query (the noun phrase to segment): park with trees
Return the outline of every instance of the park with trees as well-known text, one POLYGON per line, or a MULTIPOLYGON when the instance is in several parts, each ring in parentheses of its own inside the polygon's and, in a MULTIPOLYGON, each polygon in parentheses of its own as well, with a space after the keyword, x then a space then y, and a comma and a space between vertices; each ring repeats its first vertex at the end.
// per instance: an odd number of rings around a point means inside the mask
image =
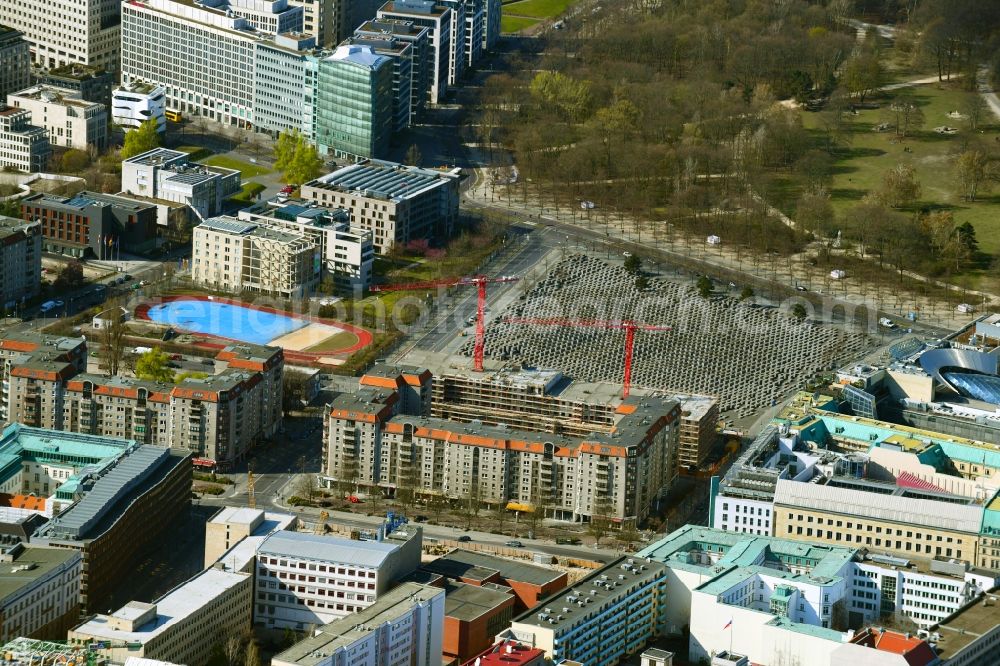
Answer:
POLYGON ((510 65, 484 82, 474 120, 476 139, 499 170, 510 154, 522 177, 502 188, 501 196, 563 210, 624 232, 631 223, 649 240, 717 235, 749 256, 809 256, 813 265, 851 265, 901 281, 914 274, 1000 292, 1000 221, 994 187, 1000 175, 1000 123, 979 92, 977 80, 1000 82, 1000 5, 963 0, 924 0, 920 2, 851 0, 719 3, 666 0, 650 3, 588 7, 585 20, 567 20, 562 30, 548 32, 510 57, 510 65), (581 215, 579 201, 596 202, 596 209, 581 215), (892 25, 888 33, 856 21, 892 25))

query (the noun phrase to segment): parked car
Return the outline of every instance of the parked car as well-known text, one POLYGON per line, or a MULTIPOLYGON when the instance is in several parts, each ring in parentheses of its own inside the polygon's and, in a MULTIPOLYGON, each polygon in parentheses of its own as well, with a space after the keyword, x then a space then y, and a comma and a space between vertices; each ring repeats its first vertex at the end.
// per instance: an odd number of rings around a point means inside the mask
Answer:
POLYGON ((561 545, 579 545, 583 542, 579 538, 561 537, 556 539, 556 544, 561 545))
POLYGON ((516 548, 523 548, 523 542, 516 540, 511 540, 504 543, 505 547, 516 548))
POLYGON ((414 517, 414 521, 420 523, 426 522, 429 518, 425 515, 418 515, 414 517))
POLYGON ((288 195, 292 193, 295 189, 293 185, 285 185, 278 191, 282 194, 288 195))
POLYGON ((458 543, 459 542, 471 542, 472 540, 471 536, 466 535, 462 535, 457 538, 458 543))

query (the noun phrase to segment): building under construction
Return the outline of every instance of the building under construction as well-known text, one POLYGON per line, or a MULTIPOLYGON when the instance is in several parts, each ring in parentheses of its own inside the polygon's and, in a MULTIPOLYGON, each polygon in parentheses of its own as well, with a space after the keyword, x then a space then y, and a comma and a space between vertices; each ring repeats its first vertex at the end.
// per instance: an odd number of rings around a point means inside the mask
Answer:
POLYGON ((407 487, 423 495, 460 499, 473 497, 488 503, 505 503, 517 510, 543 512, 547 517, 584 522, 600 515, 622 523, 642 521, 676 479, 681 407, 676 400, 651 396, 633 396, 623 401, 612 384, 574 385, 556 371, 528 371, 489 375, 481 379, 456 376, 433 377, 427 369, 378 367, 361 379, 359 391, 339 396, 330 407, 325 423, 323 469, 327 483, 347 482, 380 487, 391 493, 407 487), (431 401, 421 399, 430 389, 431 401))
MULTIPOLYGON (((465 422, 478 421, 490 425, 507 425, 514 428, 575 436, 583 436, 593 433, 612 433, 620 419, 619 407, 623 403, 618 385, 606 382, 578 382, 556 370, 523 368, 502 370, 478 374, 444 374, 435 376, 432 385, 431 417, 465 422)), ((679 470, 696 469, 704 463, 716 442, 719 413, 718 400, 706 395, 670 396, 681 402, 681 414, 677 463, 679 470)), ((638 394, 649 393, 642 389, 633 389, 638 394)))

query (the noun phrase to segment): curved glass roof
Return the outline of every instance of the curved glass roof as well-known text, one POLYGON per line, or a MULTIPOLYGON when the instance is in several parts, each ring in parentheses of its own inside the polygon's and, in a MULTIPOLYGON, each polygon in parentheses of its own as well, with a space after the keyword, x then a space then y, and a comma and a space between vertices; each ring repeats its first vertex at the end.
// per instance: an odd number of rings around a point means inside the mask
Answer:
POLYGON ((1000 404, 1000 376, 954 371, 945 371, 941 373, 944 380, 964 396, 973 399, 995 404, 1000 404))

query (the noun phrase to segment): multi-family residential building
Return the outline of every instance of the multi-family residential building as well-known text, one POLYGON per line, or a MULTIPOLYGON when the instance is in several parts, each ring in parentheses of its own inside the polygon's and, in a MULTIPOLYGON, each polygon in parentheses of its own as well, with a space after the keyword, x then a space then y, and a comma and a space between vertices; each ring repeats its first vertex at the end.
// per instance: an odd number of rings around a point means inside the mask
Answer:
POLYGON ((372 231, 375 250, 382 255, 397 244, 404 246, 412 240, 423 239, 442 241, 450 236, 458 220, 459 198, 459 170, 445 171, 425 169, 377 160, 367 160, 356 164, 350 165, 302 185, 301 198, 316 202, 325 207, 340 207, 351 211, 351 226, 372 231))
MULTIPOLYGON (((382 19, 364 22, 355 29, 354 37, 359 43, 371 45, 379 53, 386 55, 397 53, 409 60, 410 80, 409 116, 412 122, 421 117, 428 102, 431 70, 433 66, 430 56, 430 28, 417 25, 412 22, 398 19, 382 19)), ((399 61, 396 65, 396 78, 403 77, 407 66, 399 61)), ((400 118, 403 113, 398 109, 401 104, 397 93, 396 99, 397 111, 393 114, 400 118)), ((403 86, 404 82, 400 79, 399 86, 403 86)))
POLYGON ((51 69, 76 63, 95 66, 110 71, 116 71, 118 67, 120 40, 119 2, 112 0, 87 0, 82 3, 71 0, 53 0, 42 5, 28 7, 15 3, 0 3, 0 25, 6 25, 22 32, 31 45, 32 60, 35 66, 42 69, 51 69))
POLYGON ((170 201, 188 205, 202 217, 210 217, 221 213, 224 199, 240 190, 240 171, 218 167, 209 167, 188 161, 187 153, 160 148, 151 150, 122 161, 122 191, 127 194, 170 201))
POLYGON ((296 199, 266 201, 238 211, 239 219, 303 233, 311 238, 320 251, 321 263, 321 280, 330 280, 337 290, 352 294, 365 291, 370 285, 374 260, 374 249, 371 231, 351 226, 349 210, 339 208, 324 208, 313 202, 296 199))
POLYGON ((72 550, 36 547, 17 542, 0 545, 0 639, 4 642, 20 637, 59 640, 65 637, 66 631, 78 620, 80 583, 82 572, 82 559, 80 553, 72 550))
POLYGON ((458 499, 474 496, 491 503, 511 503, 521 510, 544 512, 550 518, 588 522, 594 517, 606 517, 620 523, 641 521, 674 478, 680 409, 676 402, 654 398, 634 399, 617 407, 614 431, 572 436, 470 422, 464 423, 420 415, 420 411, 404 411, 406 404, 389 377, 375 377, 356 393, 339 395, 330 406, 324 436, 323 473, 330 482, 353 476, 360 484, 388 489, 412 488, 419 493, 458 499), (366 388, 381 384, 387 388, 366 388))
POLYGON ((71 197, 42 193, 33 194, 20 200, 22 218, 26 221, 39 223, 43 239, 42 244, 45 251, 81 258, 89 257, 102 258, 109 256, 111 247, 132 253, 145 253, 155 248, 158 230, 156 218, 157 212, 155 205, 118 196, 83 191, 71 197))
POLYGON ((406 130, 411 124, 411 114, 413 75, 413 43, 388 37, 380 39, 374 38, 364 38, 355 36, 344 41, 341 46, 358 46, 372 49, 376 55, 391 58, 393 71, 392 93, 391 132, 399 132, 406 130))
POLYGON ((942 561, 939 567, 914 567, 908 562, 847 547, 828 546, 771 537, 740 534, 696 526, 685 526, 637 553, 640 562, 651 559, 668 567, 666 623, 668 632, 679 636, 686 626, 690 631, 690 654, 702 657, 729 647, 758 663, 774 663, 783 651, 787 660, 803 659, 815 664, 832 663, 832 652, 851 638, 850 628, 856 630, 883 617, 904 612, 924 627, 951 614, 1000 581, 1000 572, 966 570, 942 561))
POLYGON ((52 338, 29 333, 17 339, 0 341, 0 347, 12 348, 3 369, 2 416, 8 421, 57 430, 134 439, 147 444, 175 448, 211 460, 223 469, 244 458, 254 443, 273 435, 280 429, 283 358, 281 349, 240 343, 221 349, 215 360, 224 365, 220 373, 203 378, 187 378, 176 384, 164 384, 142 380, 86 374, 86 346, 79 340, 52 338))
POLYGON ((156 122, 157 132, 166 132, 166 92, 164 87, 145 82, 138 79, 134 79, 116 88, 112 94, 112 116, 114 123, 128 130, 138 128, 142 123, 152 120, 156 122))
POLYGON ((376 541, 358 541, 335 536, 285 531, 278 531, 267 537, 257 549, 256 580, 257 588, 255 622, 267 628, 302 630, 309 625, 325 624, 363 610, 373 604, 397 582, 417 569, 420 563, 422 531, 419 527, 410 527, 406 533, 396 532, 376 541))
POLYGON ((676 397, 681 400, 682 410, 679 456, 678 462, 682 470, 696 470, 704 464, 718 440, 719 404, 717 399, 705 396, 685 395, 676 397))
POLYGON ((33 122, 47 131, 50 145, 85 150, 90 146, 102 152, 107 145, 108 133, 108 117, 106 107, 100 103, 86 101, 72 90, 48 85, 37 85, 7 95, 7 103, 11 106, 28 110, 33 122))
POLYGON ((42 237, 41 225, 0 216, 0 306, 10 308, 38 295, 40 289, 42 237))
POLYGON ((249 634, 253 601, 253 575, 226 570, 220 566, 207 569, 151 603, 131 601, 112 613, 98 615, 72 629, 68 634, 68 644, 72 646, 87 646, 91 651, 116 663, 124 663, 129 658, 151 659, 192 666, 206 666, 218 645, 228 637, 249 634))
MULTIPOLYGON (((48 431, 42 444, 44 453, 54 446, 59 447, 59 455, 78 465, 87 453, 88 447, 96 443, 101 449, 124 444, 127 448, 95 468, 87 468, 82 475, 68 479, 52 478, 59 484, 55 491, 57 497, 62 496, 77 500, 37 530, 31 538, 31 544, 78 551, 82 555, 83 567, 80 589, 80 605, 83 613, 107 608, 120 589, 122 571, 133 571, 138 559, 190 507, 191 487, 190 454, 177 452, 167 448, 141 445, 134 441, 77 435, 48 431)), ((38 430, 25 429, 30 437, 43 439, 38 430)), ((69 471, 65 463, 53 471, 69 471)))
MULTIPOLYGON (((603 382, 577 382, 556 370, 532 368, 502 368, 484 373, 469 373, 445 372, 435 377, 433 388, 432 416, 466 422, 475 420, 491 425, 505 424, 516 427, 570 435, 585 435, 591 432, 612 432, 621 402, 619 385, 603 382)), ((681 402, 682 415, 679 439, 678 470, 702 463, 717 439, 718 401, 709 397, 693 395, 670 396, 681 402)))
POLYGON ((321 153, 356 159, 384 157, 388 150, 393 126, 393 86, 394 66, 393 59, 377 54, 370 46, 342 45, 331 55, 320 60, 319 69, 318 97, 316 104, 316 141, 321 153))
POLYGON ((378 10, 377 18, 379 22, 390 20, 401 20, 429 30, 428 102, 432 104, 443 103, 448 93, 449 86, 454 84, 452 68, 455 62, 465 64, 461 54, 464 44, 464 37, 461 43, 453 32, 452 8, 443 4, 439 4, 432 0, 390 0, 378 10))
POLYGON ((597 666, 613 666, 644 647, 648 641, 665 634, 667 607, 671 600, 667 592, 668 570, 663 564, 632 557, 620 557, 580 579, 567 589, 540 601, 538 605, 513 620, 511 627, 501 638, 512 638, 544 651, 546 657, 556 663, 566 660, 597 666))
POLYGON ((0 168, 11 168, 26 172, 38 172, 44 170, 51 155, 51 149, 46 128, 31 124, 31 114, 29 110, 0 105, 0 168))
POLYGON ((256 222, 249 222, 226 216, 208 218, 194 229, 191 268, 191 279, 197 284, 232 293, 247 291, 286 298, 296 298, 309 295, 319 283, 321 276, 320 249, 310 236, 298 231, 256 222))
POLYGON ((441 663, 445 597, 444 589, 413 583, 403 583, 383 595, 372 605, 351 615, 319 627, 316 634, 303 640, 272 658, 272 666, 437 666, 441 663))
POLYGON ((111 109, 112 90, 116 85, 116 76, 110 72, 95 66, 78 63, 71 63, 64 66, 34 72, 33 76, 36 84, 43 85, 50 85, 73 91, 86 101, 104 104, 106 109, 111 109))
POLYGON ((31 78, 30 63, 30 48, 22 33, 14 29, 0 24, 0 100, 5 100, 8 94, 28 87, 31 78))

